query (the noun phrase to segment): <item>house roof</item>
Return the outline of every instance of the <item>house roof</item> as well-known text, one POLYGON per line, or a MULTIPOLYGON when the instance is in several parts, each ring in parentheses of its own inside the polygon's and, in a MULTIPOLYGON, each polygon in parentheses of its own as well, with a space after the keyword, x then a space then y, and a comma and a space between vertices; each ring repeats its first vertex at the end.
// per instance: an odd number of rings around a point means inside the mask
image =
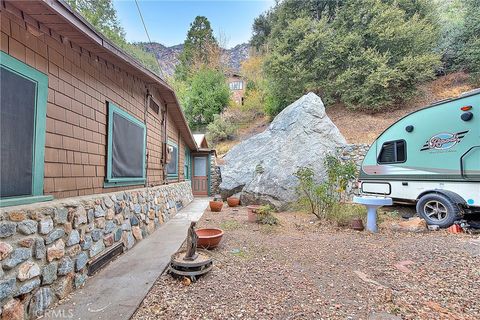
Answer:
POLYGON ((206 139, 205 134, 193 134, 193 136, 198 147, 201 148, 208 148, 208 143, 206 139))
POLYGON ((20 10, 20 15, 27 21, 33 19, 32 24, 37 24, 40 30, 52 30, 62 37, 62 41, 69 40, 82 48, 99 57, 123 68, 128 72, 136 76, 157 89, 164 99, 164 102, 167 106, 169 115, 173 120, 180 131, 182 136, 189 147, 194 150, 198 149, 192 134, 174 91, 163 79, 148 69, 128 54, 121 49, 99 32, 78 13, 62 0, 49 0, 15 1, 8 0, 3 2, 7 10, 17 11, 20 10))
POLYGON ((216 156, 216 150, 212 148, 209 147, 207 139, 205 134, 193 134, 195 140, 198 147, 197 151, 209 152, 214 151, 216 156))

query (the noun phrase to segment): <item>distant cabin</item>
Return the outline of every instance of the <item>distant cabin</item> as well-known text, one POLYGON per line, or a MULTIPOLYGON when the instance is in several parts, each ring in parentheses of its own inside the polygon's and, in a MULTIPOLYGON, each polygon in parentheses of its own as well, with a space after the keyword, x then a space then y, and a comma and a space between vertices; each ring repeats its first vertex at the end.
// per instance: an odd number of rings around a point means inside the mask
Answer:
POLYGON ((228 77, 228 83, 230 90, 232 94, 232 98, 235 102, 235 103, 243 105, 244 101, 245 92, 246 86, 246 81, 238 74, 233 73, 235 74, 229 74, 228 77))

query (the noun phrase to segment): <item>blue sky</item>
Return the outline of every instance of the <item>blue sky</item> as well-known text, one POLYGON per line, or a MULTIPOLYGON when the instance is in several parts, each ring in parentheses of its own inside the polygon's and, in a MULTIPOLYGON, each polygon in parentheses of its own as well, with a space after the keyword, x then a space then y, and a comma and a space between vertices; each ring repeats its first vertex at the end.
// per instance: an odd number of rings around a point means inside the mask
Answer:
MULTIPOLYGON (((229 48, 249 40, 251 35, 251 28, 254 18, 274 5, 274 0, 212 0, 208 1, 196 0, 139 0, 140 7, 149 33, 152 41, 161 43, 168 46, 179 44, 184 42, 190 24, 198 14, 205 16, 210 20, 212 28, 216 36, 223 35, 226 47, 229 48)), ((126 32, 127 41, 148 41, 135 4, 134 0, 114 0, 114 5, 117 11, 120 21, 126 32)))

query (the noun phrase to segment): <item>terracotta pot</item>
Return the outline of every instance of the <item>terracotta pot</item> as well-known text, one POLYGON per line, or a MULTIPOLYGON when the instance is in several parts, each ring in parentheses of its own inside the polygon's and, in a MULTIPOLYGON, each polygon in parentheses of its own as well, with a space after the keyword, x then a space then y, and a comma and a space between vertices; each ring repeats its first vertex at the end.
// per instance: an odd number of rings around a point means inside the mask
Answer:
POLYGON ((214 228, 206 228, 204 229, 197 229, 195 233, 199 236, 198 237, 197 247, 205 249, 212 249, 217 247, 220 242, 222 238, 224 233, 223 230, 214 228))
POLYGON ((358 218, 353 218, 351 222, 351 228, 358 231, 363 231, 364 229, 364 227, 362 219, 358 218))
POLYGON ((227 198, 227 202, 230 208, 231 207, 235 207, 239 205, 240 203, 240 199, 236 197, 229 197, 227 198))
POLYGON ((447 229, 449 231, 447 232, 454 233, 462 233, 463 231, 463 230, 460 225, 455 224, 451 226, 447 229))
POLYGON ((252 206, 247 206, 248 211, 247 212, 248 218, 248 222, 256 222, 257 220, 257 215, 256 210, 261 206, 255 205, 250 205, 252 206))
POLYGON ((211 211, 214 212, 219 212, 221 211, 223 206, 223 202, 221 201, 210 201, 209 203, 211 211))

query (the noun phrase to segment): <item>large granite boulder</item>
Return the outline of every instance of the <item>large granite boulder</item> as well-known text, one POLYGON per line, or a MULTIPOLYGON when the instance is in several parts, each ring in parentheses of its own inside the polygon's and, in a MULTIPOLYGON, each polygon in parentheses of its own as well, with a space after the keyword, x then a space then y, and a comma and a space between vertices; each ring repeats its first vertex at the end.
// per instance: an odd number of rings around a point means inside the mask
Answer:
POLYGON ((299 180, 293 175, 299 168, 308 166, 312 168, 321 180, 325 175, 325 169, 322 161, 327 154, 334 153, 337 147, 344 145, 346 141, 338 129, 327 116, 321 98, 313 93, 309 93, 290 105, 279 114, 265 131, 250 138, 235 146, 224 157, 225 163, 221 168, 222 181, 220 188, 223 198, 240 192, 243 203, 268 203, 280 209, 284 209, 292 202, 296 200, 295 188, 299 180))

